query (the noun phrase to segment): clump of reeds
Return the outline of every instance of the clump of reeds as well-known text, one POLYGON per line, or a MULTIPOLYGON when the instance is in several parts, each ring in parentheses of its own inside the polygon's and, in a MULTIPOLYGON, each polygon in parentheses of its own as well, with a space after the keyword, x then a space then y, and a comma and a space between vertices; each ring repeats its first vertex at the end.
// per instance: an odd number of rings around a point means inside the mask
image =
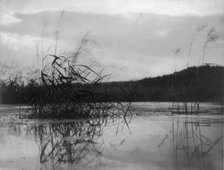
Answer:
POLYGON ((126 116, 130 111, 130 104, 126 105, 122 105, 121 103, 108 103, 100 102, 96 101, 98 93, 94 91, 94 88, 90 89, 87 88, 86 84, 96 84, 101 82, 106 76, 102 76, 102 70, 97 72, 89 66, 81 64, 78 64, 77 60, 89 39, 85 36, 82 40, 76 52, 71 56, 65 56, 53 54, 46 55, 42 60, 47 61, 43 66, 41 73, 41 85, 36 89, 36 95, 32 97, 32 100, 30 100, 31 110, 32 111, 29 117, 34 118, 92 118, 109 116, 112 117, 120 115, 126 116))

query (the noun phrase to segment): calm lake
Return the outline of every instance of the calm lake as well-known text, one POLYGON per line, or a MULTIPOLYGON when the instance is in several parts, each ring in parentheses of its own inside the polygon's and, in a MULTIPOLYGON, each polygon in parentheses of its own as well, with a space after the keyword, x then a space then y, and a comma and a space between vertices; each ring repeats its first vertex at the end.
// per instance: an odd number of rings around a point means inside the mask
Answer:
POLYGON ((150 169, 155 170, 199 170, 197 169, 219 170, 223 170, 223 128, 224 124, 223 113, 223 108, 221 105, 212 103, 200 103, 200 108, 201 112, 196 115, 172 115, 170 109, 171 103, 140 102, 132 104, 132 110, 138 114, 131 117, 124 118, 105 119, 83 120, 43 120, 45 121, 36 120, 18 119, 19 114, 18 107, 11 105, 0 105, 0 170, 12 170, 16 169, 25 170, 54 170, 93 169, 97 170, 102 169, 111 169, 146 170, 150 169))

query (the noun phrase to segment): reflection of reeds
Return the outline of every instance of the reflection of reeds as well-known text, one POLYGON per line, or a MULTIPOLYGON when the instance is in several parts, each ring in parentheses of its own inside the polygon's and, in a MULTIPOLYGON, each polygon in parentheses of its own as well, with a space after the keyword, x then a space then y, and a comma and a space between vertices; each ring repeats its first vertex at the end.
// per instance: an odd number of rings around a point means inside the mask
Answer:
MULTIPOLYGON (((39 159, 41 167, 47 168, 62 167, 65 165, 82 166, 88 166, 92 162, 99 156, 101 155, 101 150, 104 145, 104 139, 102 136, 104 132, 104 127, 113 125, 121 127, 122 124, 125 125, 124 119, 119 119, 115 118, 111 119, 86 119, 73 121, 57 122, 48 122, 23 124, 14 124, 10 125, 9 130, 15 133, 21 135, 21 131, 25 131, 27 137, 32 139, 36 141, 39 146, 39 159)), ((119 145, 121 145, 125 142, 122 140, 119 145)), ((126 122, 130 123, 130 121, 126 121, 126 122)))
POLYGON ((99 142, 99 139, 102 134, 102 130, 105 124, 105 119, 93 119, 95 120, 74 121, 76 122, 66 123, 40 124, 36 126, 32 126, 29 131, 32 131, 34 135, 37 142, 40 143, 40 163, 43 164, 50 162, 55 165, 68 164, 83 164, 85 165, 91 162, 96 156, 100 155, 100 151, 98 151, 95 145, 99 142))
POLYGON ((211 139, 207 137, 202 133, 201 129, 201 125, 199 120, 195 122, 189 121, 187 120, 182 122, 182 126, 180 126, 180 121, 177 117, 177 122, 174 122, 174 120, 172 120, 173 147, 173 149, 175 156, 176 163, 178 163, 178 161, 183 161, 183 160, 180 156, 182 152, 182 150, 185 156, 187 165, 188 165, 189 169, 194 166, 198 166, 199 169, 203 169, 205 166, 205 161, 206 155, 208 155, 214 148, 223 138, 223 136, 221 136, 216 139, 211 139))

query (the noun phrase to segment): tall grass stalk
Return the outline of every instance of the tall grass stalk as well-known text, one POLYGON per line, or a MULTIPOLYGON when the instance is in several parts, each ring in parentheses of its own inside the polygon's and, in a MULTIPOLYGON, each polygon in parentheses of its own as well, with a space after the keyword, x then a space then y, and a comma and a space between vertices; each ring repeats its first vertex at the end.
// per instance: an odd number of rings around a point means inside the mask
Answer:
POLYGON ((193 43, 194 42, 197 35, 197 34, 203 30, 204 30, 204 28, 208 25, 203 25, 199 27, 195 32, 192 37, 189 48, 187 55, 187 69, 189 66, 189 62, 192 49, 193 43))
POLYGON ((198 62, 198 67, 199 65, 204 63, 206 53, 207 47, 209 43, 212 43, 218 40, 219 37, 216 32, 214 27, 210 28, 207 32, 207 36, 202 49, 201 55, 198 62))

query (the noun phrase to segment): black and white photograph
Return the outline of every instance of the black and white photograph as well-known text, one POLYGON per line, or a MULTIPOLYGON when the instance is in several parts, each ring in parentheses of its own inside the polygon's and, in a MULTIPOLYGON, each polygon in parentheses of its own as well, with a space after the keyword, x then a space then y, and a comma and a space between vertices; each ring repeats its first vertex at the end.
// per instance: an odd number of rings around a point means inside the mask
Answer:
POLYGON ((224 0, 0 0, 0 170, 224 170, 224 30, 224 0))

